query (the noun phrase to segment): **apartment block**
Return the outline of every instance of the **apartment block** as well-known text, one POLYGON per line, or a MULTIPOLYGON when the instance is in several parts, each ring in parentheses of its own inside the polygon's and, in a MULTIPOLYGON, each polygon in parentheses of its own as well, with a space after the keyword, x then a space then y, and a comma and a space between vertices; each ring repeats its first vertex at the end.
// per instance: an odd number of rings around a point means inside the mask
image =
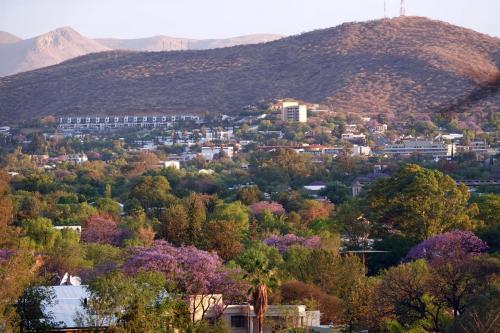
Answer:
POLYGON ((295 122, 303 122, 303 123, 307 122, 307 106, 305 105, 301 105, 297 102, 293 102, 289 101, 287 102, 283 102, 282 111, 282 120, 284 121, 295 122))
POLYGON ((202 120, 199 116, 193 115, 169 115, 143 116, 133 115, 131 116, 104 116, 68 117, 63 117, 59 118, 58 128, 64 130, 101 130, 138 127, 145 128, 170 127, 176 122, 183 121, 193 121, 200 124, 202 120))

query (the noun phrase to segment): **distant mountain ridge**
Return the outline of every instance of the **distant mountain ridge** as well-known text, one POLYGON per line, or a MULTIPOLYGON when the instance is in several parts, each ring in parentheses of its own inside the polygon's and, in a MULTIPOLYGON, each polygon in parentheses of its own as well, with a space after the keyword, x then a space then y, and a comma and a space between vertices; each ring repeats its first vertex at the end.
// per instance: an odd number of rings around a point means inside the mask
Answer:
MULTIPOLYGON (((284 38, 268 43, 198 51, 148 52, 112 51, 86 55, 49 67, 0 79, 0 121, 9 122, 47 115, 116 115, 138 113, 174 113, 184 112, 237 113, 243 106, 274 98, 295 98, 311 102, 328 104, 333 111, 371 115, 381 113, 393 116, 417 113, 432 113, 462 99, 480 86, 498 79, 500 62, 500 39, 442 22, 419 17, 400 17, 357 23, 348 23, 335 27, 284 38)), ((468 112, 480 117, 500 111, 500 95, 491 94, 472 106, 468 112)))
POLYGON ((0 44, 8 44, 17 42, 21 40, 22 39, 10 33, 4 31, 0 31, 0 44))
POLYGON ((56 64, 66 60, 86 54, 111 50, 111 49, 83 36, 69 27, 63 27, 33 38, 18 41, 14 43, 0 44, 0 75, 3 76, 19 72, 27 71, 56 64))
POLYGON ((281 38, 284 36, 272 34, 260 34, 221 39, 197 39, 179 38, 164 36, 136 39, 91 39, 86 37, 69 27, 62 27, 36 37, 24 40, 7 32, 0 32, 0 77, 53 65, 72 58, 86 54, 117 49, 140 51, 162 51, 194 49, 206 49, 244 44, 267 42, 281 38))
POLYGON ((239 45, 254 44, 273 41, 284 37, 283 35, 273 34, 254 34, 250 35, 240 36, 230 38, 216 39, 197 39, 181 38, 166 36, 156 36, 148 38, 130 39, 94 39, 103 45, 116 50, 153 51, 162 51, 193 50, 199 50, 216 48, 229 47, 239 45))

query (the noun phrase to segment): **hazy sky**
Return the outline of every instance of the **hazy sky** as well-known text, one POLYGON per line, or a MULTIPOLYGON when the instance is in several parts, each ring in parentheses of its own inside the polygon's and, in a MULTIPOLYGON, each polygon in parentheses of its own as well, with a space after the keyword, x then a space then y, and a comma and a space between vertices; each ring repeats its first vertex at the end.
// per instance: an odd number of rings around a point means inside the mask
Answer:
MULTIPOLYGON (((0 0, 0 30, 11 32, 23 38, 32 37, 62 26, 70 26, 88 37, 112 37, 127 38, 146 37, 160 34, 181 37, 204 38, 227 37, 260 32, 287 34, 295 34, 315 29, 335 26, 344 22, 369 20, 384 17, 384 0, 0 0)), ((500 37, 500 0, 406 0, 407 14, 429 17, 442 20, 495 36, 500 37)), ((387 0, 387 16, 399 15, 399 0, 387 0)))

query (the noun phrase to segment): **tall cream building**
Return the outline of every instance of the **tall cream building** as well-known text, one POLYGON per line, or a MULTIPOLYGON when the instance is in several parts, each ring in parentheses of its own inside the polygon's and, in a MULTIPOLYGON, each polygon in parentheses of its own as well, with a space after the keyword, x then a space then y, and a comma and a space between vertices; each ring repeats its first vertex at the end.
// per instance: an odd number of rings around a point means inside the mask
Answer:
POLYGON ((295 101, 284 101, 282 107, 282 121, 299 122, 307 122, 307 105, 301 105, 295 101))

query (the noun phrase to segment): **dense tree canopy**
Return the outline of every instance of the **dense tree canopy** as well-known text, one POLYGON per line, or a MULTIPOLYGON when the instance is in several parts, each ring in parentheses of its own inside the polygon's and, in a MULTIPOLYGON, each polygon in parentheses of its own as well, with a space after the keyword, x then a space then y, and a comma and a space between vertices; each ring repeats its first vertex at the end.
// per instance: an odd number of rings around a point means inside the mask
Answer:
POLYGON ((469 208, 468 204, 469 194, 466 187, 462 185, 457 186, 452 178, 438 171, 426 169, 414 164, 410 164, 403 167, 391 177, 378 180, 369 189, 366 196, 366 208, 367 217, 376 224, 381 231, 393 231, 422 241, 434 235, 459 228, 470 229, 475 225, 469 215, 469 208))

